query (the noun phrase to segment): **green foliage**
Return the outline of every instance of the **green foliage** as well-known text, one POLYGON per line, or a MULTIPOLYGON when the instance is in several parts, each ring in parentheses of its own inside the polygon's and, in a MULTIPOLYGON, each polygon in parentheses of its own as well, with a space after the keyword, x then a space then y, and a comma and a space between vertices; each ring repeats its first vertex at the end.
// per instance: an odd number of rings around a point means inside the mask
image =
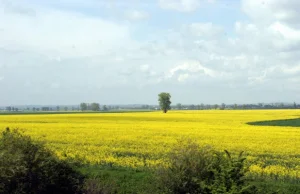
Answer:
POLYGON ((43 193, 68 193, 73 194, 78 192, 83 181, 83 176, 71 168, 71 166, 67 163, 59 160, 48 150, 40 143, 33 142, 30 137, 23 135, 15 130, 12 131, 7 128, 2 134, 0 138, 0 193, 6 194, 17 194, 28 193, 32 194, 43 193))
POLYGON ((103 111, 108 111, 108 109, 106 105, 103 106, 103 111))
POLYGON ((223 102, 220 107, 221 110, 225 110, 226 106, 223 102))
POLYGON ((150 194, 157 193, 161 193, 157 188, 155 184, 153 176, 152 171, 146 169, 140 170, 129 168, 122 167, 118 166, 113 166, 113 167, 106 165, 87 165, 81 167, 80 171, 88 177, 85 182, 84 187, 84 194, 95 194, 93 193, 101 194, 107 193, 130 194, 144 194, 148 193, 150 194))
POLYGON ((90 107, 92 111, 100 111, 100 107, 99 103, 92 103, 90 107))
POLYGON ((166 112, 171 109, 171 103, 170 98, 171 100, 171 95, 168 93, 163 92, 159 94, 158 97, 159 105, 161 109, 161 111, 162 109, 164 113, 168 113, 166 112))
POLYGON ((181 141, 178 146, 170 153, 169 162, 169 166, 166 168, 160 168, 157 174, 161 189, 166 193, 182 194, 186 193, 193 194, 199 193, 206 194, 217 194, 221 193, 240 194, 258 193, 257 189, 253 186, 248 185, 244 177, 246 170, 244 163, 245 159, 242 155, 242 153, 236 158, 231 157, 230 153, 226 151, 222 153, 217 152, 210 147, 201 147, 197 144, 192 142, 188 143, 188 142, 181 141))
POLYGON ((180 103, 179 102, 176 106, 177 109, 180 110, 182 109, 182 104, 180 103))
POLYGON ((102 180, 98 178, 89 178, 91 179, 87 179, 84 185, 84 193, 87 194, 116 194, 117 192, 117 187, 115 183, 116 182, 111 181, 109 182, 105 182, 102 180))
POLYGON ((85 103, 81 103, 80 106, 81 111, 86 111, 88 107, 89 106, 85 103))
POLYGON ((300 188, 300 184, 298 183, 292 184, 288 182, 280 181, 267 181, 263 179, 255 179, 255 180, 251 182, 253 184, 258 187, 261 191, 264 191, 261 193, 268 194, 299 194, 300 188))

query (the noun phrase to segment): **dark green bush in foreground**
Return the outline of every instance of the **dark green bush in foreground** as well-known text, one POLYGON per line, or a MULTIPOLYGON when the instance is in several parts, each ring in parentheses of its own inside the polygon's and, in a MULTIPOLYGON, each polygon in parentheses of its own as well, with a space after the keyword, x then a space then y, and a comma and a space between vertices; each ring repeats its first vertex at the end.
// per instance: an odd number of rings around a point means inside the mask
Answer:
POLYGON ((211 147, 200 147, 198 144, 194 143, 179 142, 179 145, 170 153, 169 164, 169 168, 160 168, 157 175, 159 179, 160 187, 165 193, 184 194, 194 194, 198 193, 203 194, 218 194, 222 193, 239 194, 243 194, 258 193, 257 189, 253 186, 248 185, 244 177, 246 170, 244 162, 245 160, 241 153, 237 158, 232 158, 230 154, 226 151, 222 153, 214 151, 211 147))
POLYGON ((14 194, 30 193, 34 194, 41 193, 68 193, 72 194, 80 192, 80 185, 82 184, 83 178, 80 174, 73 170, 69 164, 63 161, 59 161, 53 154, 40 143, 33 142, 30 137, 22 135, 21 133, 7 129, 7 130, 3 132, 0 138, 0 193, 7 194, 5 193, 14 194))

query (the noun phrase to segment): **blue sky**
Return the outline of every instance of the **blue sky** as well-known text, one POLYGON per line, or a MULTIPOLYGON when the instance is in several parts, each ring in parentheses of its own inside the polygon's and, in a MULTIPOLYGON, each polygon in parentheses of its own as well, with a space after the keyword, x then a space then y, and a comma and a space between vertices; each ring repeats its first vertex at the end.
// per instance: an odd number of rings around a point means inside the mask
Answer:
POLYGON ((50 1, 24 0, 0 0, 0 90, 5 92, 0 95, 0 105, 37 104, 77 104, 83 101, 90 102, 94 101, 105 104, 157 103, 157 94, 162 91, 171 92, 174 103, 248 103, 288 101, 300 102, 300 49, 300 24, 298 20, 300 14, 297 9, 300 5, 300 1, 296 0, 283 1, 279 0, 156 0, 149 1, 129 0, 54 0, 50 1))

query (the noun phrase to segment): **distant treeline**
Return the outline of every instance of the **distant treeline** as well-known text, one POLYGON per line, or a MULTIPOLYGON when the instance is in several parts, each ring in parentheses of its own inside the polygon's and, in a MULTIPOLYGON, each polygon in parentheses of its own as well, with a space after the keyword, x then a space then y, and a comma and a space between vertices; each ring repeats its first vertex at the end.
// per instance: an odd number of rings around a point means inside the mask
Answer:
POLYGON ((7 108, 6 106, 4 110, 10 112, 28 111, 79 111, 79 107, 71 107, 67 106, 61 107, 60 106, 52 107, 45 106, 31 107, 21 108, 12 106, 8 106, 7 108))
MULTIPOLYGON (((105 111, 128 110, 158 110, 160 109, 158 105, 136 104, 138 105, 101 105, 98 103, 84 103, 84 102, 78 105, 68 106, 39 106, 33 107, 35 106, 25 107, 11 106, 3 107, 2 110, 10 112, 31 111, 105 111)), ((214 109, 225 110, 233 110, 256 109, 300 109, 300 104, 292 103, 289 104, 285 103, 269 103, 247 104, 223 104, 225 103, 219 104, 183 104, 179 103, 175 105, 171 105, 171 109, 176 110, 209 110, 214 109)))
POLYGON ((196 105, 192 104, 188 105, 184 105, 179 103, 178 104, 174 106, 170 106, 173 108, 171 109, 182 110, 203 110, 218 109, 222 110, 229 109, 227 110, 238 109, 242 109, 240 110, 247 109, 296 109, 300 108, 300 104, 298 105, 295 103, 288 104, 280 103, 274 103, 266 104, 262 103, 254 104, 231 104, 227 105, 223 103, 219 105, 220 104, 200 104, 196 105))

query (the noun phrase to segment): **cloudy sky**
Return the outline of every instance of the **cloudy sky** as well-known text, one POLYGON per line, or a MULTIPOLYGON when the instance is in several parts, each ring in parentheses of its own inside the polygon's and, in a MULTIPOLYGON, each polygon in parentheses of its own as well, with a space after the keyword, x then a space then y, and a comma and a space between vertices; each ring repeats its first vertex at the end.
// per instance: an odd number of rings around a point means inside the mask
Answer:
POLYGON ((90 102, 94 101, 105 104, 157 103, 157 94, 162 91, 171 92, 173 103, 233 103, 284 102, 300 102, 300 0, 129 0, 0 0, 0 105, 47 104, 77 104, 83 101, 90 102))

